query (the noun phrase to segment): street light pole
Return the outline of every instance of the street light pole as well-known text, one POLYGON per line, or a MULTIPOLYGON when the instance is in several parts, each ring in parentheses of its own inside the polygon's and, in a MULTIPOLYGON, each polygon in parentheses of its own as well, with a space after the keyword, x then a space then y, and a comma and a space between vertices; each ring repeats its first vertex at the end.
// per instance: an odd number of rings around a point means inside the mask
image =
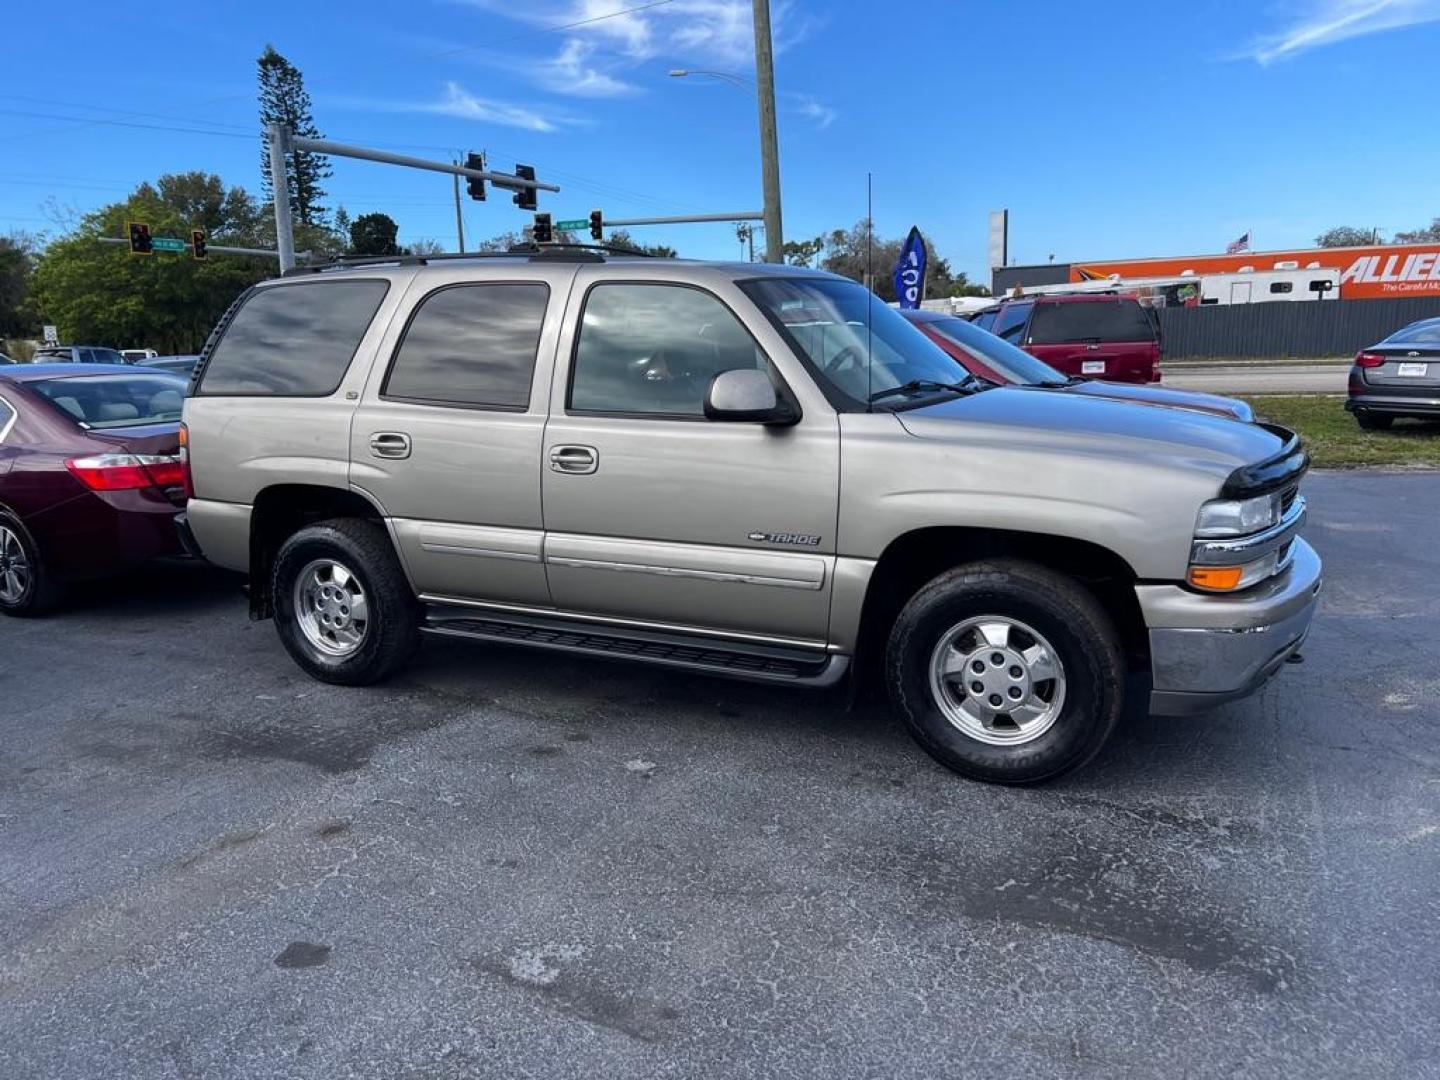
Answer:
POLYGON ((769 0, 753 0, 756 65, 756 79, 758 95, 766 242, 766 262, 783 263, 783 243, 773 63, 769 0))

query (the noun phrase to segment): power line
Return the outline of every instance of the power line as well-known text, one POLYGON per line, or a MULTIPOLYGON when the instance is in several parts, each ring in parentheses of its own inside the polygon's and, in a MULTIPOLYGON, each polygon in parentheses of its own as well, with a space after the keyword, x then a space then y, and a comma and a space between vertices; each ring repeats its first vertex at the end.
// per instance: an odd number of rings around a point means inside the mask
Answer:
MULTIPOLYGON (((215 121, 199 120, 193 118, 123 109, 97 105, 11 94, 0 94, 2 99, 66 108, 84 109, 140 118, 176 121, 189 124, 200 124, 211 127, 226 128, 248 132, 254 131, 251 127, 215 121)), ((235 97, 250 95, 248 91, 243 95, 236 95, 216 100, 228 100, 235 97)), ((86 120, 87 123, 96 121, 86 120)))
MULTIPOLYGON (((248 130, 236 125, 213 121, 178 117, 127 110, 112 109, 96 105, 60 102, 17 95, 0 95, 8 99, 52 104, 68 108, 78 108, 116 113, 120 115, 136 116, 154 119, 170 119, 182 122, 213 127, 227 127, 239 130, 248 130)), ((40 138, 60 132, 104 123, 104 119, 76 117, 64 124, 22 133, 13 137, 18 140, 40 138)), ((250 92, 226 95, 197 103, 202 106, 248 97, 250 92)))
POLYGON ((432 59, 475 50, 493 48, 530 37, 573 29, 624 15, 631 14, 669 4, 675 0, 651 0, 651 2, 609 13, 555 26, 544 27, 489 42, 483 45, 462 46, 425 55, 420 59, 432 59))
POLYGON ((102 118, 86 118, 22 110, 0 109, 0 114, 75 122, 83 125, 88 124, 112 126, 208 136, 250 139, 256 138, 255 133, 241 134, 237 132, 219 131, 151 124, 102 118))

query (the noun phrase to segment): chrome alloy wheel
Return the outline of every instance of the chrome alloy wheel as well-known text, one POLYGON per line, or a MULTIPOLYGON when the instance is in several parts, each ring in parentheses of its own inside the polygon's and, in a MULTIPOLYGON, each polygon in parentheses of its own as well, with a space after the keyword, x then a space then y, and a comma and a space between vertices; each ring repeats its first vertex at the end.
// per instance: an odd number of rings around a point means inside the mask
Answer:
POLYGON ((0 525, 0 601, 13 604, 19 602, 25 595, 31 583, 31 569, 19 536, 7 526, 0 525))
POLYGON ((306 640, 326 655, 339 658, 353 654, 364 642, 369 624, 367 599, 356 576, 340 563, 330 559, 317 559, 307 564, 298 575, 294 588, 293 599, 296 620, 306 640))
POLYGON ((936 645, 930 662, 930 681, 933 698, 951 724, 967 736, 989 745, 1016 746, 1036 740, 1052 727, 1064 706, 1066 683, 1064 668, 1051 644, 1032 628, 1006 616, 986 615, 967 619, 951 628, 936 645))

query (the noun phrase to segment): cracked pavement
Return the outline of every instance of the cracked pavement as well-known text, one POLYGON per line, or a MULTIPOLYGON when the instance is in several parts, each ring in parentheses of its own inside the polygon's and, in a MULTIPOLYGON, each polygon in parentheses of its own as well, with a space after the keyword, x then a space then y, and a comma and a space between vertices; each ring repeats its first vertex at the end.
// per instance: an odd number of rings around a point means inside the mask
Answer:
POLYGON ((1440 474, 1316 474, 1308 534, 1327 562, 1327 587, 1302 667, 1287 667, 1261 695, 1197 719, 1128 718, 1110 749, 1082 773, 1036 789, 1006 789, 965 782, 934 765, 881 708, 650 669, 436 639, 394 684, 359 692, 313 683, 288 661, 268 623, 249 624, 236 579, 195 565, 168 565, 90 591, 87 599, 44 621, 0 620, 0 1057, 7 1077, 273 1077, 1156 1076, 1438 1076, 1433 1037, 1440 1008, 1440 732, 1440 474))

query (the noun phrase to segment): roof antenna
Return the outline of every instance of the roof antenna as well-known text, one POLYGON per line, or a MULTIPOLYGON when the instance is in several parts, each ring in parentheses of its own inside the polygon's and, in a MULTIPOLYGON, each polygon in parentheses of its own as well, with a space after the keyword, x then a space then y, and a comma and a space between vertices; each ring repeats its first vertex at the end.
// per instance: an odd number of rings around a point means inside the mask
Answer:
POLYGON ((867 388, 866 393, 867 411, 873 411, 872 384, 873 345, 872 340, 872 308, 874 299, 873 252, 873 173, 867 172, 866 260, 865 280, 866 298, 866 329, 867 341, 866 364, 867 388))

